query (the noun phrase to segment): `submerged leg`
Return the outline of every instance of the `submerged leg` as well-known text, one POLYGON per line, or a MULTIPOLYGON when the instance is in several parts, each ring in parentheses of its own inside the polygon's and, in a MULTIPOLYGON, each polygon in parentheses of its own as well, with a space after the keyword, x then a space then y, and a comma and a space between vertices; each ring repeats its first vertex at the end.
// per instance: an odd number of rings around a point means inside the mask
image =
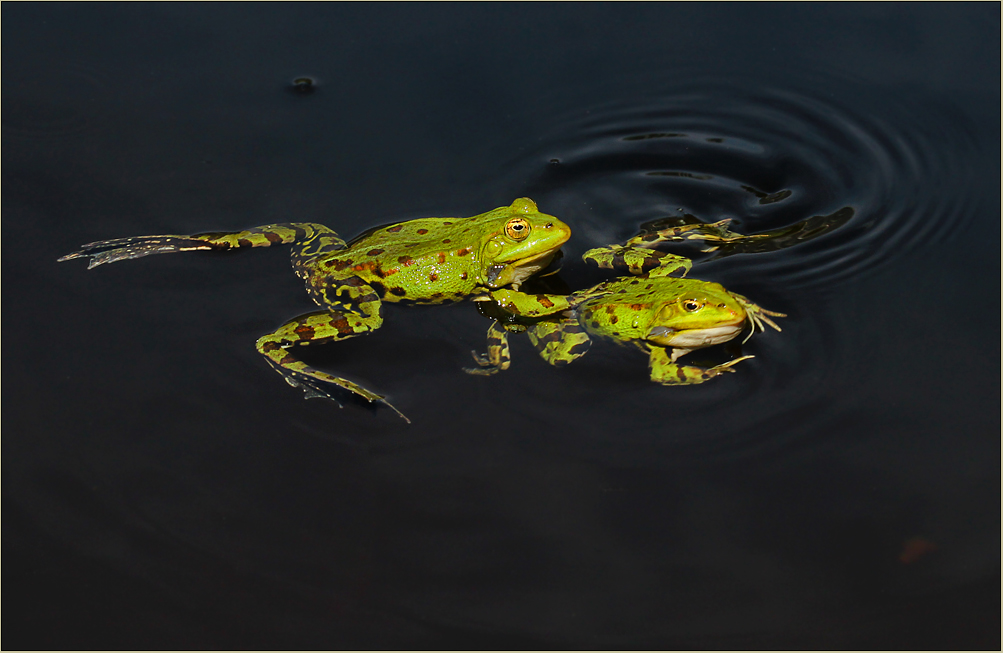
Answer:
POLYGON ((686 365, 679 365, 674 362, 679 355, 670 355, 667 349, 662 347, 651 347, 649 358, 650 377, 652 381, 665 385, 687 385, 700 384, 726 372, 734 372, 733 366, 742 361, 753 358, 751 355, 743 356, 711 368, 704 368, 686 365))
POLYGON ((471 352, 478 367, 464 369, 465 373, 479 375, 492 375, 500 371, 506 370, 510 365, 510 354, 507 331, 499 322, 495 320, 489 328, 487 335, 487 353, 483 355, 475 351, 471 352))
POLYGON ((559 321, 552 321, 542 322, 529 327, 528 332, 529 339, 540 355, 545 361, 554 366, 562 366, 572 362, 587 352, 591 344, 591 339, 576 318, 566 318, 559 321))
MULTIPOLYGON (((487 295, 473 299, 476 301, 493 301, 501 308, 512 315, 525 318, 534 318, 553 315, 566 311, 572 308, 570 295, 538 294, 529 294, 506 288, 492 291, 487 295)), ((472 352, 479 368, 464 368, 466 372, 471 374, 490 375, 506 369, 510 366, 510 358, 507 331, 520 331, 527 330, 526 326, 519 324, 502 325, 496 320, 488 330, 487 355, 482 355, 472 352)), ((528 328, 531 339, 536 344, 533 334, 541 325, 534 325, 528 328)), ((577 322, 570 320, 576 327, 577 322)))
POLYGON ((325 311, 308 314, 291 321, 257 341, 256 348, 291 386, 303 388, 307 398, 328 398, 340 404, 330 393, 328 384, 347 390, 371 402, 380 402, 393 410, 409 424, 409 419, 387 401, 384 397, 350 381, 316 369, 297 359, 289 349, 296 345, 306 345, 341 340, 373 331, 381 327, 382 319, 379 314, 364 316, 351 314, 347 315, 331 311, 325 311))
POLYGON ((201 250, 211 250, 222 251, 245 247, 267 247, 272 245, 301 243, 299 250, 310 251, 311 247, 328 251, 332 248, 344 248, 344 242, 336 233, 323 225, 308 223, 284 223, 261 226, 238 232, 215 232, 190 235, 159 235, 131 237, 94 242, 85 245, 79 250, 61 257, 59 262, 85 257, 90 257, 88 269, 107 263, 143 257, 148 255, 201 250))

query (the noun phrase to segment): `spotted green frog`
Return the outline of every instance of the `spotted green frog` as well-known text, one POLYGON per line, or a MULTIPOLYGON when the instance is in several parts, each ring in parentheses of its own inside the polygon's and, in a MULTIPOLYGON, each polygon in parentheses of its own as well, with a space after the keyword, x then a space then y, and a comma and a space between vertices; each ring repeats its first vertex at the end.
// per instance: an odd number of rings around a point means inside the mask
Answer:
MULTIPOLYGON (((634 345, 649 353, 650 380, 665 385, 697 385, 732 370, 734 365, 753 356, 743 356, 710 368, 679 364, 677 360, 691 351, 730 341, 748 329, 747 338, 769 325, 780 332, 780 327, 769 318, 786 315, 764 309, 717 283, 671 276, 675 271, 685 275, 693 265, 689 259, 647 248, 634 239, 625 246, 615 245, 590 250, 583 255, 584 260, 609 269, 626 268, 634 277, 617 278, 568 295, 534 295, 503 290, 481 300, 494 302, 517 321, 505 323, 497 321, 488 330, 488 351, 486 355, 473 354, 478 366, 466 371, 476 374, 492 374, 507 368, 511 362, 506 332, 526 329, 530 340, 543 359, 555 366, 568 364, 587 352, 593 336, 607 337, 619 342, 634 345), (518 320, 531 320, 528 327, 518 320)), ((655 238, 648 238, 647 243, 662 242, 655 238)))
POLYGON ((459 301, 475 295, 488 296, 505 286, 516 290, 529 277, 547 266, 570 236, 570 228, 555 217, 539 212, 536 203, 524 197, 507 206, 468 218, 422 218, 371 229, 347 243, 326 226, 309 223, 270 224, 238 232, 133 237, 90 243, 58 261, 89 257, 89 267, 156 254, 201 250, 222 250, 292 244, 291 261, 296 274, 304 280, 308 294, 323 310, 300 316, 257 340, 256 348, 289 384, 303 388, 307 398, 320 397, 336 400, 328 391, 331 384, 371 401, 383 403, 408 420, 382 396, 346 379, 313 368, 294 357, 293 346, 337 341, 372 332, 382 326, 382 302, 433 304, 459 301))

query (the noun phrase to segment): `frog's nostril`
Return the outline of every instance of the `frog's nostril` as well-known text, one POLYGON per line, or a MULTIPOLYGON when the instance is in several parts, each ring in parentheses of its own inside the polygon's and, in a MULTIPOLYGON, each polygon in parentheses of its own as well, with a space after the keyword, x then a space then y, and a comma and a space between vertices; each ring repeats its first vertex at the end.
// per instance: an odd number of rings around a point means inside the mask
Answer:
POLYGON ((544 227, 548 229, 553 227, 553 223, 547 223, 544 227))

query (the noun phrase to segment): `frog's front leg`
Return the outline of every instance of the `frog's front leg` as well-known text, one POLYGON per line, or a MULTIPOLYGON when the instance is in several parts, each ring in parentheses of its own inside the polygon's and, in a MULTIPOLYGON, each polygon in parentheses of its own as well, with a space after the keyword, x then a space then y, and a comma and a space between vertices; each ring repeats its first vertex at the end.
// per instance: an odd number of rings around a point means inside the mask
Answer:
POLYGON ((285 324, 272 333, 262 337, 256 342, 256 348, 291 386, 303 388, 307 398, 328 398, 340 404, 325 388, 326 384, 332 384, 351 392, 371 402, 376 401, 388 406, 409 423, 409 419, 388 402, 384 396, 374 393, 355 383, 311 367, 294 356, 290 350, 295 346, 331 342, 369 333, 379 328, 383 321, 378 312, 373 315, 344 314, 336 311, 321 311, 302 316, 285 324))
POLYGON ((671 355, 667 349, 662 347, 652 346, 650 350, 649 361, 650 377, 652 381, 665 385, 690 385, 703 383, 725 372, 734 372, 733 366, 742 361, 753 358, 751 355, 743 356, 711 368, 703 368, 695 366, 678 364, 674 361, 682 354, 675 350, 671 355))
POLYGON ((770 317, 787 317, 786 314, 781 313, 764 309, 745 297, 736 293, 732 292, 731 296, 735 298, 745 308, 749 321, 752 325, 749 333, 743 341, 745 342, 758 330, 765 333, 765 325, 769 325, 779 332, 783 330, 770 317))
POLYGON ((636 246, 629 246, 612 245, 604 247, 590 249, 582 255, 583 261, 595 263, 598 267, 608 269, 626 268, 631 274, 638 275, 647 273, 650 277, 668 276, 674 272, 682 270, 681 276, 685 276, 692 266, 692 261, 684 257, 668 253, 636 246))
POLYGON ((531 294, 509 289, 492 290, 487 296, 478 297, 473 301, 495 301, 499 307, 511 314, 517 316, 532 318, 556 314, 572 308, 571 296, 548 294, 531 294))

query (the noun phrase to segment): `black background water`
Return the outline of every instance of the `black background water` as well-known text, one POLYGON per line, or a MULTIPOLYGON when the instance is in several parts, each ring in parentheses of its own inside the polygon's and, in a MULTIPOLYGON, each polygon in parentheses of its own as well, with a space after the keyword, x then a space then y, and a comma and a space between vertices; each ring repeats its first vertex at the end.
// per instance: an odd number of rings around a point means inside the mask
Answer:
POLYGON ((6 4, 3 13, 4 532, 5 648, 746 647, 999 648, 1000 453, 999 435, 1000 11, 998 4, 716 4, 556 5, 110 5, 6 4), (831 234, 794 248, 700 263, 693 271, 787 314, 782 331, 755 337, 737 373, 696 388, 663 388, 648 382, 643 355, 600 343, 568 369, 549 368, 520 337, 509 372, 486 379, 461 373, 488 326, 472 305, 390 309, 378 334, 323 348, 313 359, 385 392, 415 423, 409 427, 389 411, 303 400, 253 350, 254 339, 311 307, 281 248, 237 254, 156 257, 97 268, 54 260, 85 242, 129 235, 229 230, 286 220, 322 222, 348 237, 370 226, 411 217, 477 214, 527 195, 574 227, 561 275, 572 288, 607 277, 577 262, 584 249, 630 237, 642 222, 686 211, 708 221, 731 217, 748 234, 850 206, 855 218, 831 234), (300 76, 316 80, 313 94, 291 88, 300 76), (773 204, 759 199, 785 189, 790 196, 773 204))

